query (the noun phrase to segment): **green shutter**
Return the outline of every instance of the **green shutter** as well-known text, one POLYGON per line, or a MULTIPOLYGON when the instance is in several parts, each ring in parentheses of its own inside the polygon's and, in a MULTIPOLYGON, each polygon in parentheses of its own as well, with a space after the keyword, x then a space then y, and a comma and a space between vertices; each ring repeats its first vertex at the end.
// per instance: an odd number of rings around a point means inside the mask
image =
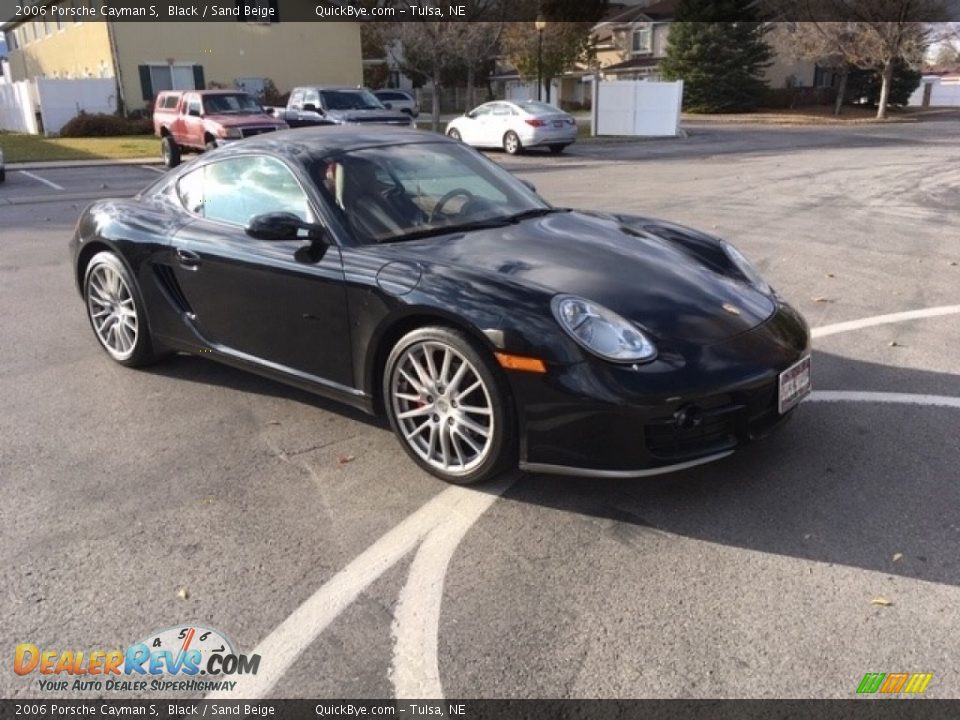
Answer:
POLYGON ((138 68, 140 81, 142 92, 142 99, 145 101, 151 101, 153 98, 153 94, 152 83, 150 73, 150 69, 148 65, 139 65, 138 68))
POLYGON ((193 65, 193 72, 195 87, 195 89, 200 90, 205 89, 205 84, 203 66, 201 65, 193 65))

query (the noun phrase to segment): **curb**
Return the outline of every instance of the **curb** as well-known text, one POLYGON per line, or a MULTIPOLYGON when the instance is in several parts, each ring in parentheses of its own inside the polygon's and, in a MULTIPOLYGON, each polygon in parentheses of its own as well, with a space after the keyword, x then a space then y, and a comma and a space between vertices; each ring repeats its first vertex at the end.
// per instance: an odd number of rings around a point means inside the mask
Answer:
POLYGON ((162 165, 161 161, 155 157, 146 158, 127 158, 121 159, 58 161, 42 161, 7 163, 5 168, 10 171, 23 170, 36 170, 51 169, 120 166, 133 165, 162 165))

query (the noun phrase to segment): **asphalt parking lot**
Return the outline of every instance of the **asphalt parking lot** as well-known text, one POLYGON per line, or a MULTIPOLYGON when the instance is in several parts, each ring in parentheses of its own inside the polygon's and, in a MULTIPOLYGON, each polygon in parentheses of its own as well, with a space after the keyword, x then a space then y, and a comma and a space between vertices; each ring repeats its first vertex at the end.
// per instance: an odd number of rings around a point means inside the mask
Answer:
MULTIPOLYGON (((928 697, 960 697, 960 312, 960 120, 836 129, 703 127, 684 140, 581 145, 559 159, 540 152, 514 159, 492 154, 555 204, 643 213, 706 229, 734 241, 817 330, 813 358, 815 394, 778 433, 715 464, 649 480, 606 481, 514 474, 485 489, 449 488, 414 467, 383 423, 298 391, 199 358, 183 356, 139 372, 111 363, 93 338, 73 283, 65 245, 81 208, 93 197, 133 193, 159 176, 155 167, 139 165, 9 171, 0 192, 0 560, 4 593, 0 614, 4 647, 26 642, 53 649, 123 648, 157 629, 195 622, 224 631, 242 651, 262 654, 261 673, 240 681, 240 697, 852 697, 865 672, 931 672, 928 697)), ((18 677, 8 663, 0 674, 0 697, 41 697, 36 677, 18 677)))

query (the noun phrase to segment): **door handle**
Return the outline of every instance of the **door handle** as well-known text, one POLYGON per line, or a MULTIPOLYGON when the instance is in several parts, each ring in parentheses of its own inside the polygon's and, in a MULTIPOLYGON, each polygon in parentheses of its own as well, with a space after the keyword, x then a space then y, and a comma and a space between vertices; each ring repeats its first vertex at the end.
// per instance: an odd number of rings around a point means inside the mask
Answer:
POLYGON ((200 265, 200 256, 195 252, 181 248, 176 248, 176 255, 179 262, 184 268, 195 269, 200 265))

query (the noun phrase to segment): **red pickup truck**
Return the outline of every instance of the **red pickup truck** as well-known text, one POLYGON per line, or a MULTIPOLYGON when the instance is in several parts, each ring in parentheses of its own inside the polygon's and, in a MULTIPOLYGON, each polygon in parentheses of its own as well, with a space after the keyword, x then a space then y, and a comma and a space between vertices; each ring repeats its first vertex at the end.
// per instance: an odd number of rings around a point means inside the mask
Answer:
POLYGON ((202 151, 214 148, 228 142, 263 133, 288 128, 286 123, 266 113, 253 97, 243 92, 227 90, 208 90, 204 91, 162 91, 157 98, 153 115, 154 133, 161 139, 161 148, 164 164, 171 168, 179 164, 182 150, 202 151))

